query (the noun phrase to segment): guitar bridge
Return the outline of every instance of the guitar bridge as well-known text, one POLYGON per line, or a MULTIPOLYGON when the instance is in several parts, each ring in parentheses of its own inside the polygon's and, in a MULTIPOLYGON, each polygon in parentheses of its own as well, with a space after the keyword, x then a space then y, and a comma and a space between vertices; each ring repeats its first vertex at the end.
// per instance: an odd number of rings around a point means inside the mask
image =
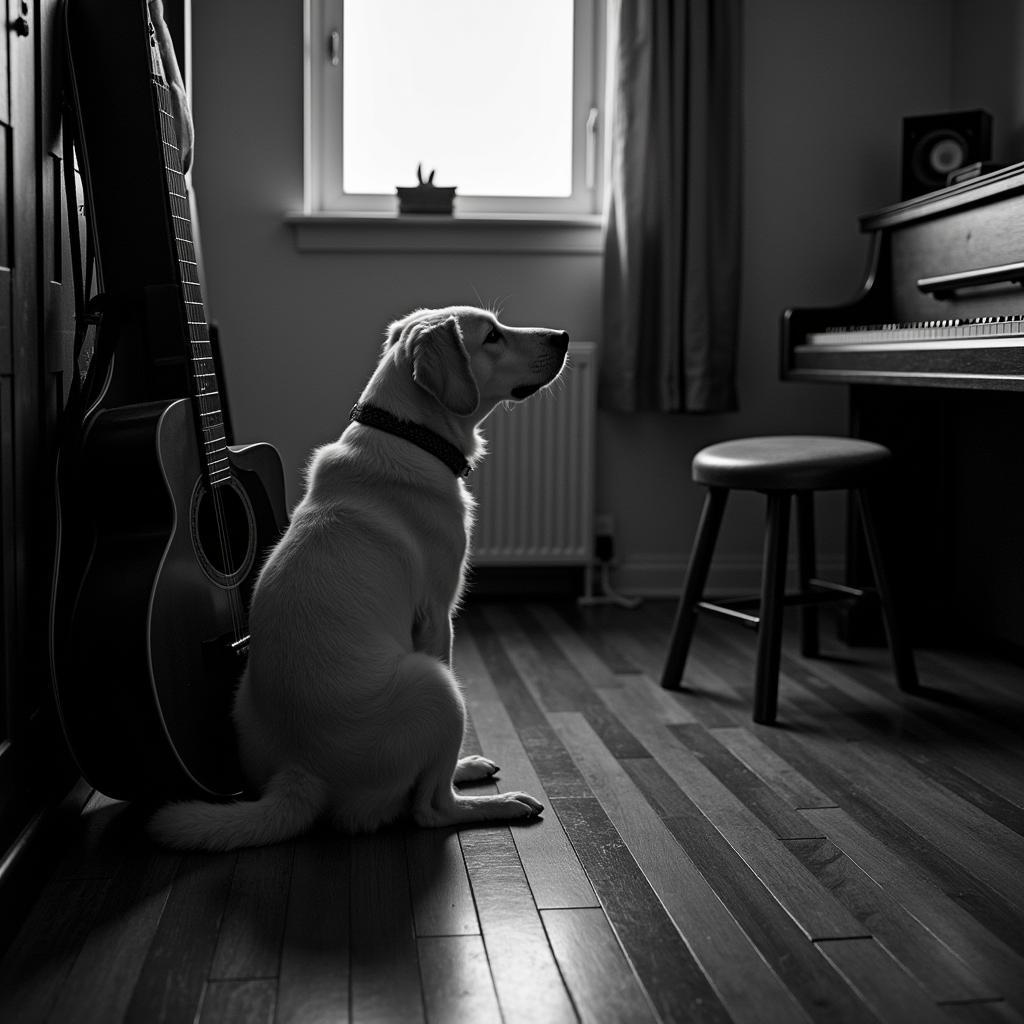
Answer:
POLYGON ((232 632, 205 640, 202 644, 204 660, 208 670, 218 677, 236 682, 246 664, 249 648, 249 634, 239 638, 232 632))

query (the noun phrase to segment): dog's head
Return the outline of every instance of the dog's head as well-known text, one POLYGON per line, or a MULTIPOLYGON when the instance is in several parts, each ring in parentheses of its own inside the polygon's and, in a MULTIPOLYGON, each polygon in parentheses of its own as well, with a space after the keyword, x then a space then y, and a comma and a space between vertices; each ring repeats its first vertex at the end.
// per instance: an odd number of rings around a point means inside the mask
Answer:
POLYGON ((500 323, 492 313, 475 307, 455 306, 441 309, 419 309, 389 326, 382 362, 404 365, 419 389, 441 404, 448 413, 480 423, 500 402, 523 400, 555 380, 564 365, 569 337, 563 330, 510 327, 500 323))

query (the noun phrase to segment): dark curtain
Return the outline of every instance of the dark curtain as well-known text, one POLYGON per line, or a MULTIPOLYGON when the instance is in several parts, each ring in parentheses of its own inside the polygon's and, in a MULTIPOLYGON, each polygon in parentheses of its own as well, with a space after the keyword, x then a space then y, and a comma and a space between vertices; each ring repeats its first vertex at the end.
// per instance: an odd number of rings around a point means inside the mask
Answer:
POLYGON ((741 0, 611 0, 609 18, 612 40, 609 191, 605 236, 604 318, 605 337, 601 360, 600 405, 616 411, 721 412, 736 409, 735 365, 740 271, 741 0))

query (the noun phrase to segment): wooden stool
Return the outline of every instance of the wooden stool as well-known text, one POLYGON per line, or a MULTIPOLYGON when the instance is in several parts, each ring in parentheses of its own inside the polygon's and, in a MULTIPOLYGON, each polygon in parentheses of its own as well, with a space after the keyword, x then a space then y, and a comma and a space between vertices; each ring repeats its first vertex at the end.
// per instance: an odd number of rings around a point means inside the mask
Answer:
POLYGON ((818 656, 818 608, 821 604, 860 597, 865 591, 816 578, 813 492, 846 488, 855 493, 898 684, 907 693, 918 689, 913 653, 900 631, 867 491, 889 465, 892 453, 882 445, 854 439, 819 436, 766 436, 729 441, 705 447, 692 460, 692 480, 708 488, 675 622, 668 655, 661 682, 665 689, 679 689, 698 610, 717 614, 758 629, 754 721, 768 725, 775 721, 784 606, 801 605, 801 649, 804 656, 818 656), (703 592, 728 494, 732 489, 761 491, 767 496, 767 518, 760 597, 711 602, 703 600, 703 592), (797 503, 799 593, 786 595, 785 582, 791 496, 797 503))

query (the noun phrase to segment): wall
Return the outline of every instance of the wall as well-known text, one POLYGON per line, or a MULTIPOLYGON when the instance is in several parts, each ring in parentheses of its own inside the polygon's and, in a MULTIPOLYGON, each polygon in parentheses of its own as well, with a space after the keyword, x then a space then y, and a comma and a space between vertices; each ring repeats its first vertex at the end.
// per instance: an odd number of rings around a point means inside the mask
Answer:
MULTIPOLYGON (((720 417, 600 416, 598 506, 615 517, 622 587, 667 592, 678 586, 702 497, 688 479, 689 457, 706 442, 750 433, 845 431, 845 397, 841 388, 786 385, 777 380, 778 315, 786 306, 835 303, 847 299, 860 281, 866 252, 856 215, 898 199, 900 118, 906 114, 948 109, 952 98, 951 61, 954 8, 948 0, 748 0, 745 13, 745 140, 744 246, 740 357, 740 412, 720 417)), ((507 321, 560 326, 577 339, 615 343, 600 336, 600 258, 590 256, 297 253, 283 216, 302 207, 302 4, 251 0, 242 18, 230 0, 204 0, 193 8, 193 82, 198 144, 194 177, 201 218, 209 307, 222 329, 236 432, 241 439, 269 439, 279 446, 289 470, 292 501, 298 497, 301 467, 311 447, 337 435, 375 358, 386 323, 417 305, 503 300, 507 321)), ((723 532, 723 583, 750 580, 760 554, 761 504, 740 499, 723 532)), ((832 501, 821 532, 826 561, 838 561, 842 505, 832 501)))
POLYGON ((993 115, 993 160, 1008 163, 1024 160, 1024 62, 1021 58, 1024 45, 1024 6, 1017 0, 956 0, 953 6, 952 35, 956 42, 956 51, 951 62, 951 87, 952 109, 985 108, 993 115))

